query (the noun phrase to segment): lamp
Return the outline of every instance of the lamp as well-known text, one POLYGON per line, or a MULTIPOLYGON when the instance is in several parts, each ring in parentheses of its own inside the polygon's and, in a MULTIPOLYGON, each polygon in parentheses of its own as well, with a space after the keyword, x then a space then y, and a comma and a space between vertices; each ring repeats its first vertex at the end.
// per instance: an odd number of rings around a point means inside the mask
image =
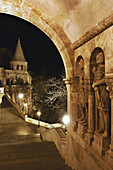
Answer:
POLYGON ((24 95, 21 93, 19 94, 18 95, 19 100, 20 99, 23 98, 24 95))
POLYGON ((37 111, 38 121, 38 127, 40 127, 40 119, 41 111, 37 111))
POLYGON ((27 103, 24 103, 25 112, 25 116, 26 115, 27 103))
POLYGON ((68 125, 70 121, 70 117, 66 114, 65 114, 62 119, 62 121, 65 125, 65 133, 66 131, 66 125, 68 125))

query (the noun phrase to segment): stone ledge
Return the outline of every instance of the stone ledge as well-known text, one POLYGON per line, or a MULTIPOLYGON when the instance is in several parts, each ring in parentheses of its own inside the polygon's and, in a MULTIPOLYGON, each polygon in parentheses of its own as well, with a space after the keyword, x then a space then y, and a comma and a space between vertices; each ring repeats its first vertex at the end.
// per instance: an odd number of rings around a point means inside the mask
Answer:
POLYGON ((113 11, 108 15, 110 16, 108 16, 98 23, 97 24, 97 25, 92 28, 92 29, 88 31, 79 39, 73 43, 71 44, 71 48, 74 50, 78 48, 93 38, 107 29, 113 25, 113 11))

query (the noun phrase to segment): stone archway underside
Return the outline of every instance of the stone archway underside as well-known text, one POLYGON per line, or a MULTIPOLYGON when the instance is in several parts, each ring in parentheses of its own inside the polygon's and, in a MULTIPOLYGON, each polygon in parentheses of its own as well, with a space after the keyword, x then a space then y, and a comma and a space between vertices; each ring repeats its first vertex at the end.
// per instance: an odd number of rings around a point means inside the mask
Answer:
POLYGON ((70 41, 64 32, 61 26, 55 22, 55 20, 49 18, 42 10, 36 8, 32 5, 32 1, 31 3, 26 3, 25 1, 19 0, 1 0, 0 5, 0 12, 3 13, 8 14, 19 17, 19 18, 24 19, 29 22, 33 24, 45 33, 53 42, 57 48, 62 58, 64 65, 66 74, 66 78, 68 79, 72 77, 73 77, 72 61, 73 57, 73 52, 71 48, 70 47, 71 43, 70 41))

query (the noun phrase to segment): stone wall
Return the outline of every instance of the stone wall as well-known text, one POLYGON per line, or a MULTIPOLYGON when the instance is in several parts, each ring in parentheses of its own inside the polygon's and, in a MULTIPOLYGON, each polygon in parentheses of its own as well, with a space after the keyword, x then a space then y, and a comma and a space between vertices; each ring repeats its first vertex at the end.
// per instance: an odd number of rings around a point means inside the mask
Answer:
MULTIPOLYGON (((112 34, 113 36, 113 26, 110 26, 110 27, 104 30, 104 31, 97 35, 93 37, 88 41, 83 44, 74 51, 74 74, 73 85, 73 90, 71 90, 71 92, 73 91, 78 98, 76 97, 74 103, 73 109, 74 111, 74 107, 76 111, 72 112, 71 117, 73 114, 73 120, 77 126, 74 129, 73 125, 68 126, 67 143, 67 156, 66 160, 68 164, 72 166, 72 168, 77 169, 89 170, 91 169, 93 170, 98 169, 98 170, 102 169, 109 170, 113 169, 113 165, 112 161, 113 157, 112 152, 113 140, 113 132, 112 128, 113 116, 112 95, 113 83, 113 58, 112 56, 113 52, 112 48, 113 44, 112 34), (97 135, 96 128, 98 129, 101 125, 97 125, 97 128, 96 126, 97 122, 96 121, 100 122, 101 118, 101 117, 97 118, 95 117, 96 115, 95 110, 98 109, 100 115, 100 111, 95 100, 96 100, 95 92, 92 88, 92 86, 94 79, 92 80, 92 65, 95 65, 98 69, 98 64, 95 64, 94 57, 95 56, 100 52, 104 54, 104 65, 105 69, 104 78, 104 84, 107 90, 105 92, 105 96, 107 91, 108 91, 109 96, 109 100, 111 104, 111 108, 109 112, 110 119, 109 123, 110 131, 108 136, 104 137, 102 137, 102 132, 97 135), (79 82, 81 77, 81 73, 79 69, 78 70, 80 58, 82 58, 84 66, 83 69, 84 73, 82 77, 83 79, 83 85, 84 93, 87 93, 88 99, 85 98, 85 103, 87 99, 88 108, 87 113, 88 115, 87 120, 84 125, 83 122, 79 120, 80 116, 79 96, 81 89, 79 87, 77 90, 76 86, 80 86, 80 81, 79 84, 76 80, 78 76, 79 82)), ((105 109, 101 109, 104 110, 103 113, 104 114, 105 109)), ((99 95, 101 95, 100 93, 99 91, 99 95)), ((86 108, 84 105, 84 109, 86 108)), ((73 97, 72 100, 73 102, 73 97)))

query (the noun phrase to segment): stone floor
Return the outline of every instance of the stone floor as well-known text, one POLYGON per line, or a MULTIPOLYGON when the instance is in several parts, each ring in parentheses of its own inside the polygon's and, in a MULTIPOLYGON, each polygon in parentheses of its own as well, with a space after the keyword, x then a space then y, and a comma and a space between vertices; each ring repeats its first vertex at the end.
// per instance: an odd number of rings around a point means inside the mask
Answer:
POLYGON ((12 107, 10 103, 4 98, 3 102, 0 108, 0 170, 71 170, 70 168, 66 166, 64 161, 60 156, 60 155, 54 143, 41 140, 40 135, 41 134, 37 134, 36 128, 33 127, 24 121, 16 110, 16 109, 12 107))

